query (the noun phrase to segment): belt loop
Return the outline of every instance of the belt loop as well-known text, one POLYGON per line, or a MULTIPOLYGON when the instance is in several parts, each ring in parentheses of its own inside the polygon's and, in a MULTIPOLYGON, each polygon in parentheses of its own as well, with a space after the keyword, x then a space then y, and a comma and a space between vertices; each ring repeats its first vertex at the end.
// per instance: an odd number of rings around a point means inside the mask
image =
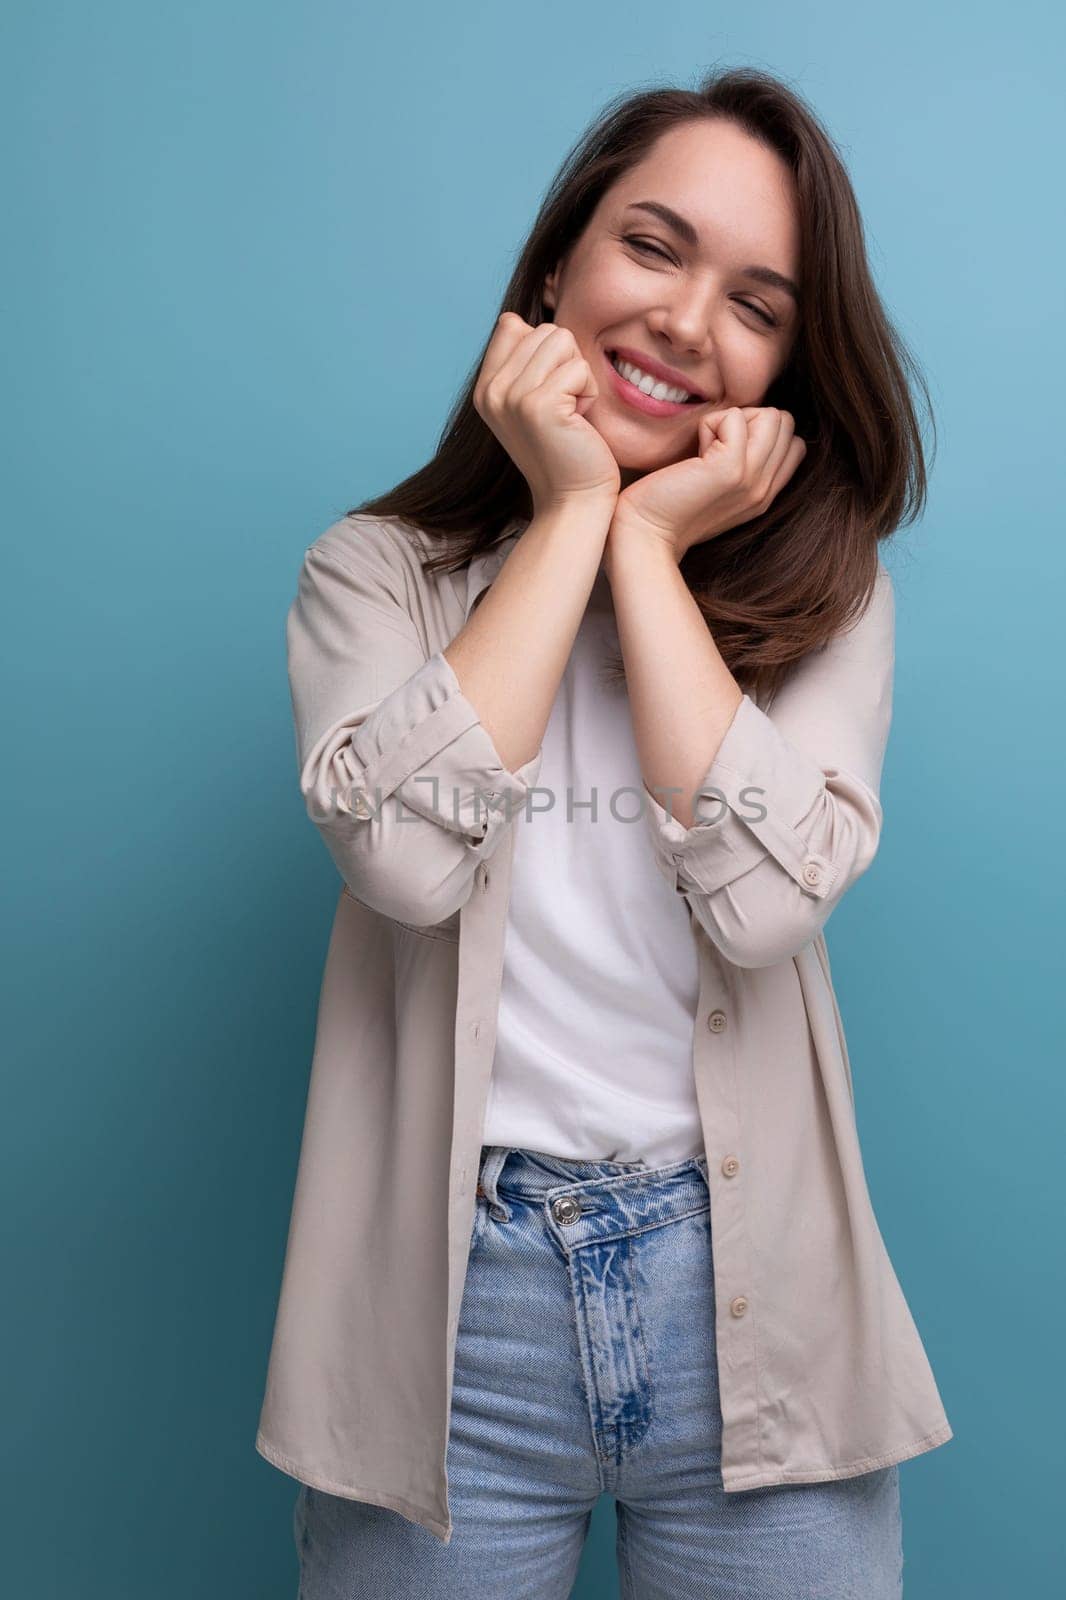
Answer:
POLYGON ((477 1193, 478 1196, 487 1200, 491 1216, 497 1221, 509 1221, 511 1217, 511 1210, 498 1194, 496 1186, 498 1178, 510 1153, 510 1147, 490 1146, 483 1146, 477 1193))

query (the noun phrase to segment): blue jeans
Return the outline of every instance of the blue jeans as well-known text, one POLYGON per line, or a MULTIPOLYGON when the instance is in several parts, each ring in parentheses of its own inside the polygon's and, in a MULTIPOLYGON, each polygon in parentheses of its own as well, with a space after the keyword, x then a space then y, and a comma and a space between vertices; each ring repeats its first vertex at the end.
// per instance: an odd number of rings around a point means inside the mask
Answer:
POLYGON ((706 1160, 703 1156, 652 1169, 643 1164, 564 1160, 529 1150, 484 1146, 481 1155, 477 1207, 457 1337, 447 1469, 454 1530, 449 1544, 395 1511, 300 1486, 293 1518, 301 1572, 299 1600, 568 1600, 594 1505, 605 1491, 616 1500, 618 1574, 624 1600, 900 1600, 903 1558, 898 1465, 834 1481, 724 1492, 720 1472, 721 1416, 713 1348, 715 1312, 706 1160))

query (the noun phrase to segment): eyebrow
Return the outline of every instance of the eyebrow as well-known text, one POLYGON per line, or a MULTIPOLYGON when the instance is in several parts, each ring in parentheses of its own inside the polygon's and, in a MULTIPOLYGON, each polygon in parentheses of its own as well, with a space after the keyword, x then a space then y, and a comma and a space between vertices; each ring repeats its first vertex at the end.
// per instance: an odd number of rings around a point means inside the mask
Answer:
MULTIPOLYGON (((649 200, 631 203, 627 210, 640 209, 653 214, 693 248, 698 248, 700 242, 697 230, 689 221, 671 208, 660 202, 649 200)), ((766 266, 752 265, 741 269, 742 275, 788 294, 798 306, 800 298, 799 288, 792 279, 766 266)))

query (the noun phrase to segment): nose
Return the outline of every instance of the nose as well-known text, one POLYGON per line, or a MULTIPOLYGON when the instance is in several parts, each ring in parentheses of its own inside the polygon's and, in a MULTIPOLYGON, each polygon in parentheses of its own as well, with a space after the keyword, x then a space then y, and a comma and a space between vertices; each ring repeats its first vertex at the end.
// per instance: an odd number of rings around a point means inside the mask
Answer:
POLYGON ((701 291, 697 286, 679 285, 673 295, 664 306, 659 321, 658 338, 680 354, 684 354, 686 367, 698 362, 704 392, 710 394, 714 391, 707 375, 716 366, 711 327, 711 313, 709 291, 701 291))

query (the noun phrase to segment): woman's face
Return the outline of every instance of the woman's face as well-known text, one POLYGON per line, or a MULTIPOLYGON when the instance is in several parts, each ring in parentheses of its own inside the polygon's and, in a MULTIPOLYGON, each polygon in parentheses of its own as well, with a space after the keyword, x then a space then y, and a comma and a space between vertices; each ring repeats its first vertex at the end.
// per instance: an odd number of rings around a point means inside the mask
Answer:
POLYGON ((784 160, 729 121, 694 121, 677 126, 661 137, 653 151, 603 195, 584 232, 560 267, 545 280, 544 302, 558 323, 570 329, 593 372, 600 393, 585 415, 607 441, 621 469, 623 487, 644 474, 696 454, 698 418, 713 409, 758 405, 787 363, 798 333, 798 306, 788 289, 757 277, 764 267, 799 286, 799 231, 793 179, 784 160), (626 398, 607 356, 620 346, 629 352, 636 366, 643 355, 679 373, 678 383, 705 398, 677 409, 663 406, 657 415, 626 398), (695 230, 695 241, 640 204, 665 206, 695 230))

